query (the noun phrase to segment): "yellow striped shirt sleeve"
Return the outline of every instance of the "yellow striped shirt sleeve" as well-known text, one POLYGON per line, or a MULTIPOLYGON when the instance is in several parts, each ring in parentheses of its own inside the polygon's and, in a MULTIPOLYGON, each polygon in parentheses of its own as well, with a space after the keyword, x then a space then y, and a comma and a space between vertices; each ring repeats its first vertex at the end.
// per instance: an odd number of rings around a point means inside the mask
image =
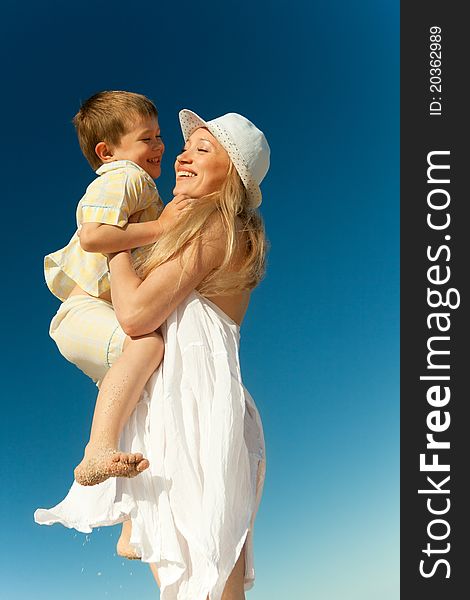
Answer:
POLYGON ((125 174, 116 171, 107 173, 105 177, 101 176, 91 183, 80 203, 81 217, 81 223, 94 222, 125 227, 131 215, 140 210, 144 182, 139 172, 135 169, 127 169, 125 174))

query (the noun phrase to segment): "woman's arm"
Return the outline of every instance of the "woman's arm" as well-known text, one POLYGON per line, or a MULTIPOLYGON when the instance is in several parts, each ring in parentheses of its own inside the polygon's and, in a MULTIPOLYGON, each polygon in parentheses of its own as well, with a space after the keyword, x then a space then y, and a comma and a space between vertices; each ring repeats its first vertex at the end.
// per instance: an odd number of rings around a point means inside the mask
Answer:
POLYGON ((136 275, 128 252, 122 252, 112 255, 110 259, 111 287, 112 299, 118 320, 128 336, 137 336, 147 334, 157 329, 175 309, 199 284, 210 272, 221 264, 225 252, 226 238, 223 232, 219 217, 211 218, 211 223, 202 236, 187 247, 182 254, 171 259, 158 267, 143 281, 136 275))

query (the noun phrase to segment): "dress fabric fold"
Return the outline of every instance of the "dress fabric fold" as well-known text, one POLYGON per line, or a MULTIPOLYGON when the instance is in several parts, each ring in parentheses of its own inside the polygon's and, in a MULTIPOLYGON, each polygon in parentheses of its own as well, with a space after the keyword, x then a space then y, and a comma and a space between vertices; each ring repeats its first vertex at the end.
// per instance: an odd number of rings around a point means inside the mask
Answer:
POLYGON ((74 482, 65 499, 51 509, 38 509, 35 513, 35 522, 48 525, 56 523, 87 533, 94 527, 116 524, 128 518, 132 521, 131 543, 145 562, 156 563, 161 581, 160 600, 220 600, 226 582, 245 544, 245 589, 252 587, 254 580, 253 551, 253 527, 262 492, 265 472, 265 445, 260 417, 252 398, 242 383, 239 358, 239 327, 218 306, 194 291, 170 316, 161 328, 165 343, 164 360, 149 382, 121 437, 120 448, 125 451, 141 452, 150 460, 150 467, 134 479, 112 478, 94 487, 84 487, 74 482))

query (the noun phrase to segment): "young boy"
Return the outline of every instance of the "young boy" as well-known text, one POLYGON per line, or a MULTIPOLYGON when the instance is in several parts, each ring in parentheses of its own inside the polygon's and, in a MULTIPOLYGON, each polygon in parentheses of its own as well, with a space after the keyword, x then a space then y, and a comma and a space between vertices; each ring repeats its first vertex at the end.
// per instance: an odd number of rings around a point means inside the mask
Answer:
POLYGON ((164 146, 160 133, 157 110, 153 103, 143 95, 122 91, 107 91, 96 94, 84 103, 74 119, 80 146, 89 163, 99 176, 88 187, 78 206, 76 215, 78 229, 66 247, 45 257, 45 275, 48 288, 63 302, 51 323, 50 333, 63 356, 92 378, 100 388, 95 409, 90 437, 82 461, 75 470, 75 478, 81 485, 95 485, 112 476, 134 477, 148 467, 149 463, 140 453, 124 453, 117 450, 122 429, 135 406, 147 381, 161 361, 163 354, 163 340, 157 331, 135 338, 128 338, 117 321, 112 307, 106 253, 138 248, 133 254, 142 253, 141 247, 155 242, 176 217, 185 203, 171 202, 162 213, 163 205, 153 180, 159 177, 164 146))

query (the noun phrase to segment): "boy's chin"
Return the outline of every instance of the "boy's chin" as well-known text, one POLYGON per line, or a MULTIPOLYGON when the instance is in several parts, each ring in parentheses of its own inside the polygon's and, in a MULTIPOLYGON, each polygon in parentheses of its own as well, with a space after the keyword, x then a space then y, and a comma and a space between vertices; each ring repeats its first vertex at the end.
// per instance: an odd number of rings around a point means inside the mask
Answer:
POLYGON ((146 171, 153 179, 157 179, 161 174, 161 169, 159 168, 155 168, 151 169, 147 168, 146 171))

